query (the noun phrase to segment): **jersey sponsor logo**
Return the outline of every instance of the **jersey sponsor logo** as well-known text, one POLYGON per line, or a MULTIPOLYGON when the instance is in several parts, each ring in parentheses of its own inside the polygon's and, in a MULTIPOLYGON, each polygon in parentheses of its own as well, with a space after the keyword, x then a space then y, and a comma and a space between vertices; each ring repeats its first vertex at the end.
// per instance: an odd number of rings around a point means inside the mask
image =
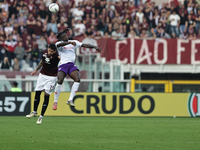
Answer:
POLYGON ((74 48, 72 47, 63 47, 63 49, 65 49, 70 50, 74 48))
POLYGON ((200 117, 200 93, 192 93, 189 95, 188 102, 188 111, 191 117, 200 117))

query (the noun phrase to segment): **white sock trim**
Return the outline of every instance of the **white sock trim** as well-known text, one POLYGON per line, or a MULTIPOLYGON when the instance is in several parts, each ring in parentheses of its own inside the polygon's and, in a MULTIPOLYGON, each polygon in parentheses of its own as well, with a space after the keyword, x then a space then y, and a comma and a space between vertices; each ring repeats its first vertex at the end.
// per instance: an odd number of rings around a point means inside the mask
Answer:
POLYGON ((75 95, 78 90, 80 83, 78 82, 74 82, 74 84, 72 86, 70 95, 69 100, 73 100, 73 99, 75 95))
POLYGON ((54 101, 55 102, 59 103, 58 102, 58 100, 61 90, 61 88, 62 84, 57 84, 55 88, 54 101))

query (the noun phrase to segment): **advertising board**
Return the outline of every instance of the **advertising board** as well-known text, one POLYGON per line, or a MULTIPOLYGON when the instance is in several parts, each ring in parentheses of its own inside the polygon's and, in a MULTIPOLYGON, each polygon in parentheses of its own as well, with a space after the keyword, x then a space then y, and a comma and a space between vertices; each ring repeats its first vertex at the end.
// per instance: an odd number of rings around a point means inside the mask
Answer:
MULTIPOLYGON (((59 99, 58 104, 58 108, 56 111, 52 110, 53 101, 54 97, 54 94, 51 95, 49 105, 45 114, 47 116, 140 116, 149 117, 153 116, 160 117, 165 116, 163 117, 173 116, 188 117, 192 116, 194 117, 198 115, 198 102, 197 104, 198 98, 198 94, 182 93, 83 93, 79 92, 74 98, 75 107, 71 107, 66 104, 70 93, 61 93, 59 99)), ((42 106, 42 102, 41 102, 38 110, 38 114, 40 114, 42 106)), ((33 107, 34 96, 34 93, 32 93, 31 103, 33 107)), ((43 94, 41 100, 43 101, 43 94)))

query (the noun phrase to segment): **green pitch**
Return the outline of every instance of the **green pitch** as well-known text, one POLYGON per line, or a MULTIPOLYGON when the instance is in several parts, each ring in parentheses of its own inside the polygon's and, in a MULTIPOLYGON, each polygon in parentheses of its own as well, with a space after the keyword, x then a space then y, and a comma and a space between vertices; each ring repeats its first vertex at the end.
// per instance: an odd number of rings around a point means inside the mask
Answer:
POLYGON ((148 118, 126 117, 44 117, 42 125, 37 125, 36 122, 37 118, 28 119, 24 117, 0 117, 0 149, 3 150, 200 150, 200 118, 148 118))

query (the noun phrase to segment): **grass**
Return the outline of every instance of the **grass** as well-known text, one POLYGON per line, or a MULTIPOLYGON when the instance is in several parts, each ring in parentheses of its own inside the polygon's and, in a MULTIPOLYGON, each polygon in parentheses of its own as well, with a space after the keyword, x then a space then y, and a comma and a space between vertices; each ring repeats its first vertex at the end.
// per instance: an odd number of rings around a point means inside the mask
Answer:
POLYGON ((200 146, 200 122, 199 118, 154 118, 120 117, 44 117, 42 125, 37 125, 36 122, 37 118, 28 119, 24 117, 0 117, 0 149, 5 150, 77 150, 198 150, 200 146))

